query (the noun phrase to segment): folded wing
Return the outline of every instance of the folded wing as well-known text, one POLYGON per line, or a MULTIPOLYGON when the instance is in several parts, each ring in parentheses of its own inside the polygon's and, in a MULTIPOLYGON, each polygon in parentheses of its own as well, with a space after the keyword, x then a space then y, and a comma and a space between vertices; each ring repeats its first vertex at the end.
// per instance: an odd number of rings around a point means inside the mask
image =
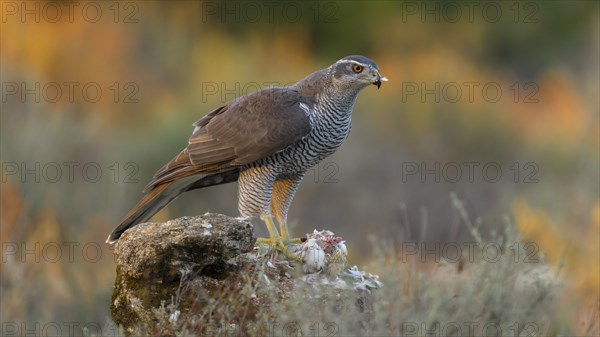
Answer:
POLYGON ((147 185, 145 190, 149 190, 156 186, 179 179, 197 175, 205 175, 229 171, 273 154, 295 143, 307 135, 311 129, 310 119, 306 111, 299 104, 308 104, 295 89, 274 87, 265 89, 244 97, 231 101, 215 110, 193 124, 195 128, 188 142, 188 146, 155 174, 154 180, 147 185))

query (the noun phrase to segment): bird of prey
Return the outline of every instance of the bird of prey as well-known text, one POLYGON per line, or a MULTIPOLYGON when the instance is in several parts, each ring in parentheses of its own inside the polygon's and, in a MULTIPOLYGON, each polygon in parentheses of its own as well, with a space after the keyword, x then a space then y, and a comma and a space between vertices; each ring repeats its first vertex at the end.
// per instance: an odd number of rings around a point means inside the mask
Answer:
POLYGON ((144 190, 145 194, 108 237, 107 242, 114 243, 129 228, 147 220, 184 192, 199 188, 238 181, 239 187, 239 211, 243 217, 259 217, 266 225, 272 240, 281 242, 288 239, 287 213, 296 190, 307 171, 322 160, 336 151, 349 134, 351 127, 351 113, 359 92, 370 85, 376 85, 378 89, 386 78, 381 76, 377 64, 364 56, 353 55, 342 58, 327 68, 315 72, 289 87, 270 87, 230 101, 214 110, 193 124, 194 128, 187 147, 158 171, 144 190), (279 232, 275 227, 272 217, 279 223, 279 232))

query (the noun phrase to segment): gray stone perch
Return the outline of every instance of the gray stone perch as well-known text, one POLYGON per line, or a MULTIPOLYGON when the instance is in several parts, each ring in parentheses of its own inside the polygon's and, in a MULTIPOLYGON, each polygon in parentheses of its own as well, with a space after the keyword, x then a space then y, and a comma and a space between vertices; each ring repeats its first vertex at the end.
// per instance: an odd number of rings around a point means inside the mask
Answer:
POLYGON ((124 328, 127 335, 137 334, 136 329, 144 330, 154 335, 174 335, 184 330, 201 335, 208 332, 199 330, 211 325, 212 333, 242 325, 244 321, 276 319, 282 316, 281 305, 294 304, 308 306, 313 302, 319 308, 323 307, 323 301, 338 301, 344 297, 353 303, 358 316, 356 322, 358 328, 364 328, 372 316, 371 290, 381 285, 376 276, 362 273, 355 268, 346 268, 346 252, 342 239, 327 231, 310 233, 306 242, 291 249, 304 259, 304 263, 294 263, 281 259, 268 247, 255 247, 251 222, 218 214, 207 214, 201 216, 180 218, 161 223, 144 223, 128 229, 115 245, 117 272, 110 308, 114 322, 124 328))

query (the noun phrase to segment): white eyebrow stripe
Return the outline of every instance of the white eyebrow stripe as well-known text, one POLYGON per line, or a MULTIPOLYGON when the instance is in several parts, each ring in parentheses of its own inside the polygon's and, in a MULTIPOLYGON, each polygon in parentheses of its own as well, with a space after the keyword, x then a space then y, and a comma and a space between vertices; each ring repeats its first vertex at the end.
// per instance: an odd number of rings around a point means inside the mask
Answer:
POLYGON ((371 66, 357 61, 347 60, 340 60, 336 62, 336 64, 341 63, 353 63, 358 64, 366 68, 371 66))

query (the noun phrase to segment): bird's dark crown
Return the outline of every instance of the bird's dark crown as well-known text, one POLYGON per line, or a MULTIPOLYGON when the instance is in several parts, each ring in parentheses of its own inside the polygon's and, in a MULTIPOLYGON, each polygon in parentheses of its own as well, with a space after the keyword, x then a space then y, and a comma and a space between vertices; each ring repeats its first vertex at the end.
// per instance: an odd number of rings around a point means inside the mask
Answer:
POLYGON ((362 64, 366 65, 370 65, 373 68, 379 71, 379 69, 376 63, 372 60, 364 56, 358 55, 351 55, 343 58, 336 62, 351 61, 353 61, 362 64))

